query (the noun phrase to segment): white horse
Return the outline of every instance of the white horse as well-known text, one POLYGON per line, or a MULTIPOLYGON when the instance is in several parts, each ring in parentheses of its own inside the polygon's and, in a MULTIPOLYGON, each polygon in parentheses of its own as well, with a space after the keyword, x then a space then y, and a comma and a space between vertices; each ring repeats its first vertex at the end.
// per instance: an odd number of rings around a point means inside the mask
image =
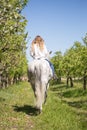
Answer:
POLYGON ((47 60, 43 59, 39 59, 41 60, 33 60, 33 61, 29 63, 28 70, 28 78, 32 87, 32 89, 33 89, 36 100, 36 107, 39 111, 40 112, 42 111, 42 107, 43 103, 45 103, 47 95, 47 91, 49 84, 49 80, 53 77, 53 73, 51 67, 50 68, 50 64, 47 60))

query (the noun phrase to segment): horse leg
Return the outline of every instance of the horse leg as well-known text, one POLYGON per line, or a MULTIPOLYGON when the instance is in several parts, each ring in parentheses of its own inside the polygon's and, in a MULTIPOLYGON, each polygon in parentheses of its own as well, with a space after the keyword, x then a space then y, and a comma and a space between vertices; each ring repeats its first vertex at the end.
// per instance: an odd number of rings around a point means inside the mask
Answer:
POLYGON ((46 86, 45 97, 44 96, 45 100, 44 98, 44 105, 46 103, 47 95, 47 91, 49 87, 49 82, 46 86))
POLYGON ((38 112, 41 113, 42 109, 42 104, 41 93, 40 86, 35 86, 35 92, 36 104, 36 109, 40 111, 38 112))
POLYGON ((45 104, 46 103, 47 95, 47 91, 45 91, 44 103, 45 104))
POLYGON ((38 87, 35 87, 36 90, 35 91, 36 103, 36 107, 39 111, 40 114, 42 110, 42 104, 46 102, 47 94, 47 87, 45 86, 47 86, 43 81, 42 83, 38 83, 40 84, 36 86, 38 87))
POLYGON ((45 81, 42 81, 41 84, 41 94, 42 104, 46 102, 47 94, 47 89, 45 81))

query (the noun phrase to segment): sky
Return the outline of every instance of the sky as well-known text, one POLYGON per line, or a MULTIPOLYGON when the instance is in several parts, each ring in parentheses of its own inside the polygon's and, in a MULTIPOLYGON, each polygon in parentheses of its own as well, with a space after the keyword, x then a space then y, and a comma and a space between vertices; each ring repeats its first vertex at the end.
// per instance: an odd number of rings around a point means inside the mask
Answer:
POLYGON ((52 55, 54 55, 56 51, 60 51, 63 53, 73 45, 75 41, 83 42, 82 39, 85 35, 87 32, 87 0, 29 0, 26 7, 23 9, 22 13, 26 18, 28 22, 27 21, 26 31, 28 32, 28 36, 27 40, 28 42, 27 46, 27 50, 26 52, 28 60, 31 60, 29 53, 29 51, 30 45, 33 39, 38 35, 40 35, 44 40, 48 50, 51 51, 52 51, 52 55))

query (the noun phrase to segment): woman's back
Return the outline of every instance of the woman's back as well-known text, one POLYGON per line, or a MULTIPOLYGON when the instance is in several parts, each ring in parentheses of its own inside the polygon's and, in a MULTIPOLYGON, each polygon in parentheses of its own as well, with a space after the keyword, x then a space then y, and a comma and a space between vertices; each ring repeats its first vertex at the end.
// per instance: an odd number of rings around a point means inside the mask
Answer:
POLYGON ((33 41, 31 45, 30 53, 33 58, 36 59, 46 58, 47 59, 49 55, 49 53, 44 43, 44 41, 40 36, 36 36, 36 37, 33 41))
POLYGON ((36 38, 32 41, 30 50, 30 54, 34 59, 39 60, 41 61, 37 61, 37 62, 41 62, 42 58, 43 59, 47 59, 44 61, 47 61, 47 64, 48 62, 52 70, 52 74, 54 78, 54 68, 53 64, 49 61, 49 56, 50 58, 49 53, 49 52, 46 47, 44 41, 40 36, 36 36, 36 38), (41 59, 41 60, 40 60, 40 59, 41 59))

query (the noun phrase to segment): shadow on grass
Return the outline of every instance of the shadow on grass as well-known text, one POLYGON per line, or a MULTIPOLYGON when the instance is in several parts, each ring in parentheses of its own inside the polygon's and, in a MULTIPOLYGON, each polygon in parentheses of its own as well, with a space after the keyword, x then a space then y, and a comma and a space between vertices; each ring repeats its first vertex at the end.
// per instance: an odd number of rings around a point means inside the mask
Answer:
POLYGON ((1 97, 0 98, 0 102, 6 101, 5 100, 5 99, 1 97))
POLYGON ((66 85, 60 84, 62 85, 56 85, 51 87, 50 90, 54 92, 56 92, 56 94, 60 95, 61 93, 62 97, 67 98, 71 98, 74 97, 72 98, 76 97, 74 98, 79 97, 77 98, 84 96, 86 96, 87 94, 87 90, 84 91, 82 88, 74 88, 76 87, 71 88, 66 85))
POLYGON ((87 128, 87 100, 83 101, 79 101, 69 102, 66 103, 70 106, 76 108, 77 112, 76 110, 76 114, 79 116, 79 120, 82 126, 82 130, 86 130, 87 128), (79 110, 79 111, 78 112, 78 110, 79 110))
POLYGON ((14 111, 19 112, 23 112, 31 116, 37 116, 39 114, 37 109, 34 107, 29 105, 26 105, 22 106, 12 106, 14 107, 14 111))
POLYGON ((72 90, 73 89, 69 90, 65 92, 64 91, 62 95, 66 98, 75 97, 87 96, 85 95, 87 95, 87 91, 85 91, 81 89, 74 89, 72 90))
POLYGON ((50 90, 55 92, 63 90, 68 88, 68 86, 66 85, 60 84, 58 85, 60 86, 56 85, 55 86, 50 88, 50 90))
POLYGON ((66 85, 62 84, 54 86, 51 88, 50 87, 51 91, 52 91, 56 93, 56 94, 59 98, 63 98, 63 102, 67 103, 68 105, 74 107, 78 109, 79 108, 84 109, 82 110, 86 110, 87 108, 87 100, 83 100, 85 101, 81 100, 81 97, 85 97, 87 94, 87 90, 85 91, 81 88, 74 88, 76 87, 71 88, 66 85), (68 101, 67 99, 71 100, 69 99, 71 98, 75 99, 80 98, 80 101, 74 101, 76 100, 72 101, 74 100, 68 101))
POLYGON ((77 108, 82 108, 84 110, 85 109, 86 111, 87 107, 87 100, 83 101, 72 101, 74 102, 63 101, 65 102, 70 106, 77 108))
POLYGON ((76 108, 72 110, 76 110, 74 112, 78 115, 80 124, 81 124, 82 130, 86 130, 87 128, 87 97, 86 99, 87 95, 87 90, 84 91, 82 88, 76 87, 72 87, 74 88, 69 87, 65 84, 57 84, 59 85, 55 85, 50 88, 50 90, 54 92, 56 95, 57 96, 61 99, 62 102, 73 108, 76 108))

